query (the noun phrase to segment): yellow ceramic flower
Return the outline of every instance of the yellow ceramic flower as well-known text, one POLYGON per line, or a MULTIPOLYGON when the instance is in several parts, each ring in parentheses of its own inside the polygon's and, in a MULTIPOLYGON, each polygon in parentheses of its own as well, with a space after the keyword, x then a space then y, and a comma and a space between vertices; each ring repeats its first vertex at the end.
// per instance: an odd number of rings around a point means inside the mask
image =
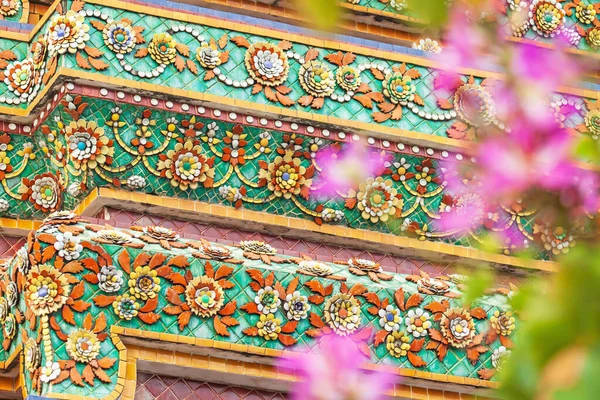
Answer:
POLYGON ((359 302, 354 296, 340 293, 340 294, 334 296, 325 303, 324 310, 324 317, 327 324, 335 333, 341 336, 345 336, 351 334, 358 329, 361 323, 360 316, 361 311, 359 302))
POLYGON ((267 314, 269 315, 262 314, 259 321, 257 322, 258 334, 266 340, 277 340, 278 336, 281 331, 281 324, 279 319, 275 318, 273 314, 267 314))
POLYGON ((204 276, 199 276, 190 281, 187 286, 185 292, 186 301, 193 313, 202 317, 207 318, 216 314, 222 307, 224 303, 224 294, 223 290, 219 284, 211 278, 204 276))
POLYGON ((153 38, 148 46, 148 50, 150 55, 152 59, 158 63, 167 65, 173 63, 176 57, 176 47, 177 43, 173 37, 167 33, 161 33, 155 34, 153 38))
POLYGON ((389 334, 386 339, 386 347, 391 355, 396 358, 399 358, 407 355, 407 354, 410 349, 409 338, 404 332, 396 331, 389 334))
POLYGON ((31 270, 27 277, 25 296, 28 309, 36 315, 45 315, 53 313, 62 307, 66 302, 70 291, 70 287, 64 275, 51 265, 42 265, 31 270))
POLYGON ((490 322, 493 329, 499 334, 503 336, 509 336, 514 330, 516 326, 515 323, 515 319, 510 311, 505 312, 501 312, 496 310, 490 318, 490 322))
POLYGON ((128 284, 130 288, 130 294, 141 300, 147 300, 155 297, 160 290, 160 280, 157 276, 157 272, 155 270, 151 270, 148 266, 138 266, 135 271, 131 272, 128 284))
POLYGON ((187 188, 196 189, 201 182, 206 187, 211 187, 214 176, 214 168, 212 168, 212 159, 208 159, 203 155, 201 145, 196 145, 190 140, 186 140, 185 143, 177 143, 174 150, 170 150, 165 154, 160 154, 157 169, 161 171, 161 175, 171 180, 171 185, 185 191, 187 188))
POLYGON ((299 158, 293 157, 291 153, 287 153, 284 157, 278 156, 272 163, 268 165, 267 170, 262 169, 258 171, 260 179, 266 179, 268 188, 278 197, 290 198, 294 195, 299 195, 301 192, 309 190, 312 183, 312 173, 308 172, 306 168, 302 166, 299 158))
POLYGON ((95 333, 84 329, 79 329, 69 334, 66 345, 67 354, 74 360, 86 364, 96 359, 99 354, 100 346, 100 341, 95 333))
POLYGON ((376 179, 370 178, 359 186, 359 191, 357 195, 357 207, 362 213, 363 218, 372 222, 376 223, 380 220, 385 223, 391 215, 399 217, 402 209, 402 201, 393 185, 392 180, 385 180, 379 176, 376 179))

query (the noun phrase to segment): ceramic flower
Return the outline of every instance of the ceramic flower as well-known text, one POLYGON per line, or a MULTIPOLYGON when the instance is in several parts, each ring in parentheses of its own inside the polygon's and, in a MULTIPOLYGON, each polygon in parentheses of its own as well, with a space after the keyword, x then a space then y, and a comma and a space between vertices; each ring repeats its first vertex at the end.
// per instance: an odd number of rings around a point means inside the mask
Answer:
POLYGON ((579 22, 583 24, 592 24, 596 17, 597 13, 594 7, 594 4, 587 4, 582 1, 575 7, 575 15, 579 22))
POLYGON ((47 40, 45 35, 39 35, 36 41, 33 42, 29 50, 30 56, 35 66, 36 70, 40 70, 45 62, 47 52, 48 48, 47 40))
POLYGON ((28 101, 37 94, 36 85, 39 87, 38 82, 38 78, 33 60, 29 58, 27 58, 22 61, 15 61, 7 66, 4 72, 4 82, 7 86, 8 90, 14 93, 18 97, 19 97, 24 101, 28 101))
POLYGON ((426 39, 421 39, 417 42, 413 43, 412 48, 432 53, 441 53, 442 49, 437 41, 429 38, 424 38, 426 39))
POLYGON ((178 240, 180 236, 176 232, 169 228, 157 226, 147 226, 142 229, 143 233, 151 239, 158 241, 164 240, 165 241, 174 241, 178 240))
POLYGON ((246 52, 245 57, 245 65, 250 75, 257 82, 265 86, 278 86, 282 84, 286 81, 289 71, 289 65, 287 56, 284 51, 277 46, 266 42, 260 42, 250 46, 246 52))
POLYGON ((11 281, 6 287, 5 294, 7 302, 9 307, 13 307, 17 305, 18 299, 18 290, 17 286, 15 282, 11 281))
POLYGON ((70 291, 70 287, 65 276, 51 265, 42 265, 31 269, 27 277, 27 281, 25 291, 25 296, 27 307, 33 314, 38 316, 50 314, 60 309, 67 301, 70 291))
POLYGON ((587 42, 590 46, 591 47, 595 49, 599 49, 600 47, 600 28, 598 27, 592 27, 587 31, 586 40, 587 42))
POLYGON ((137 175, 133 175, 127 178, 127 187, 131 189, 141 189, 145 187, 147 183, 145 178, 143 176, 137 175))
POLYGON ((476 334, 475 325, 473 320, 470 314, 467 310, 459 308, 447 310, 442 316, 440 323, 441 333, 451 346, 458 348, 464 348, 470 345, 473 341, 476 334))
POLYGON ((553 37, 557 34, 564 23, 565 17, 565 12, 562 7, 562 4, 556 0, 533 0, 530 5, 529 12, 530 23, 533 29, 539 34, 546 37, 553 37))
POLYGON ((354 67, 347 65, 338 69, 336 73, 336 80, 338 84, 343 90, 347 91, 355 91, 361 86, 362 80, 360 76, 360 72, 354 67))
POLYGON ((274 255, 278 252, 274 247, 261 241, 250 240, 248 241, 241 241, 238 246, 244 251, 256 254, 265 255, 274 255))
POLYGON ((103 36, 104 42, 109 49, 115 53, 126 54, 130 53, 135 48, 136 42, 136 35, 134 30, 130 23, 126 20, 122 20, 118 21, 114 20, 105 25, 103 32, 103 36))
POLYGON ((399 217, 402 210, 402 201, 398 193, 397 189, 393 187, 392 180, 385 180, 381 177, 374 178, 370 178, 359 186, 359 190, 357 194, 357 207, 361 212, 362 218, 369 220, 375 224, 379 221, 386 222, 390 216, 399 217))
POLYGON ((327 324, 335 333, 341 336, 345 336, 354 333, 359 327, 361 323, 360 317, 361 313, 360 305, 358 301, 354 296, 340 293, 328 299, 324 306, 324 317, 327 324))
POLYGON ((224 303, 224 294, 223 290, 219 284, 211 278, 204 276, 200 276, 191 280, 188 284, 185 291, 186 301, 193 313, 204 318, 210 317, 216 314, 222 307, 224 303))
POLYGON ((385 78, 383 82, 383 94, 394 104, 398 104, 405 105, 409 102, 413 101, 415 97, 416 88, 412 80, 409 76, 404 76, 399 73, 390 73, 385 78))
POLYGON ((411 334, 416 338, 423 337, 427 336, 429 332, 428 329, 431 328, 432 324, 430 320, 430 315, 421 308, 417 308, 415 309, 410 309, 407 314, 406 318, 404 320, 407 332, 411 334))
POLYGON ((89 27, 85 22, 85 17, 81 14, 69 10, 65 15, 57 15, 53 17, 48 28, 48 48, 51 55, 56 53, 63 54, 67 52, 74 53, 85 48, 87 42, 90 38, 88 33, 89 27))
POLYGON ((306 319, 311 308, 311 307, 306 296, 301 295, 301 293, 297 291, 293 293, 287 295, 285 300, 284 307, 288 319, 291 320, 299 321, 303 319, 306 319))
POLYGON ((324 277, 330 275, 332 275, 333 271, 330 265, 321 262, 310 260, 302 260, 299 264, 299 269, 314 275, 324 277))
POLYGON ((344 215, 343 211, 329 208, 324 208, 321 214, 321 217, 324 222, 339 222, 343 220, 344 219, 344 215))
POLYGON ((72 234, 71 232, 67 232, 63 234, 60 233, 56 235, 56 242, 54 243, 54 247, 58 252, 58 256, 63 258, 67 261, 78 259, 83 251, 83 247, 80 243, 80 239, 72 234))
POLYGON ((196 189, 201 182, 206 187, 211 187, 214 176, 213 160, 207 158, 203 153, 201 145, 194 145, 192 140, 186 140, 185 143, 177 143, 174 149, 160 155, 157 168, 161 173, 161 175, 171 180, 171 186, 178 187, 182 190, 196 189))
POLYGON ((288 153, 283 157, 277 156, 272 163, 268 164, 267 169, 259 169, 259 179, 266 179, 267 187, 277 196, 289 199, 294 195, 307 194, 312 182, 313 171, 311 167, 310 171, 305 167, 301 165, 301 160, 288 153))
POLYGON ((61 370, 58 362, 54 362, 50 360, 47 360, 45 366, 42 366, 41 370, 40 379, 43 383, 48 383, 52 381, 57 378, 60 374, 61 370))
POLYGON ((220 56, 219 51, 216 44, 210 44, 204 41, 197 50, 196 55, 196 59, 200 62, 201 66, 207 69, 213 69, 222 64, 220 56))
POLYGON ((9 210, 10 204, 4 199, 0 199, 0 213, 4 213, 9 210))
POLYGON ((499 335, 506 336, 510 336, 516 327, 515 323, 515 319, 510 311, 505 312, 501 312, 496 310, 492 316, 490 316, 490 323, 492 327, 499 335))
POLYGON ((138 266, 130 274, 130 278, 127 285, 130 287, 130 294, 141 300, 153 299, 160 290, 160 281, 155 270, 151 270, 148 266, 138 266))
POLYGON ((600 110, 592 110, 588 111, 584 117, 584 123, 587 130, 592 138, 596 140, 600 137, 600 110))
POLYGON ((263 339, 268 340, 276 340, 281 332, 281 323, 279 319, 275 318, 273 314, 261 314, 259 320, 257 323, 258 333, 263 339))
POLYGON ((204 254, 211 259, 220 261, 224 261, 233 258, 233 254, 231 250, 223 246, 212 244, 207 244, 202 246, 200 250, 204 254))
POLYGON ((84 170, 91 169, 95 169, 98 165, 111 164, 114 153, 113 141, 104 134, 104 129, 97 126, 94 121, 86 121, 84 118, 77 121, 72 121, 64 129, 64 133, 66 137, 71 157, 76 168, 84 170))
POLYGON ((29 199, 36 209, 46 212, 54 211, 60 206, 62 199, 62 186, 57 176, 51 173, 43 173, 34 177, 33 179, 23 178, 22 184, 18 192, 22 194, 23 201, 29 199))
POLYGON ((32 374, 35 372, 40 365, 41 361, 41 353, 38 345, 34 338, 28 338, 25 344, 23 353, 24 361, 24 366, 27 371, 32 374))
POLYGON ((509 356, 510 358, 511 351, 506 349, 506 347, 502 346, 498 347, 500 348, 494 349, 494 350, 492 354, 492 366, 498 370, 499 371, 501 371, 504 363, 509 356))
POLYGON ((378 313, 380 318, 379 323, 387 332, 398 331, 402 322, 400 311, 392 305, 388 305, 385 309, 380 309, 378 313))
POLYGON ((475 84, 463 84, 455 91, 453 106, 459 118, 468 123, 475 126, 488 126, 496 120, 496 107, 491 95, 483 86, 475 84))
POLYGON ((103 243, 110 244, 121 245, 126 244, 131 242, 132 238, 131 236, 121 231, 114 230, 110 229, 105 229, 97 232, 95 240, 103 243))
POLYGON ((408 4, 407 0, 390 0, 389 4, 391 8, 398 12, 403 11, 408 5, 408 4))
POLYGON ((176 57, 176 46, 177 44, 175 40, 170 34, 162 32, 154 35, 151 41, 148 46, 148 50, 150 55, 153 60, 160 64, 168 65, 174 62, 176 57))
POLYGON ((100 271, 97 275, 99 288, 103 291, 107 293, 111 293, 118 292, 121 288, 123 284, 123 272, 112 265, 108 266, 103 266, 100 271))
POLYGON ((2 324, 7 316, 10 310, 10 305, 9 307, 8 302, 5 297, 0 297, 0 324, 2 324))
POLYGON ((281 303, 281 301, 279 298, 279 291, 275 290, 270 286, 260 289, 257 293, 254 300, 257 305, 258 310, 263 314, 273 314, 277 312, 277 310, 281 303))
POLYGON ((279 365, 280 369, 288 373, 293 371, 298 377, 291 391, 291 400, 357 399, 364 400, 382 400, 386 398, 385 393, 393 386, 395 378, 393 374, 379 370, 366 372, 365 365, 368 361, 351 339, 330 335, 322 338, 317 348, 309 354, 280 359, 279 365))
POLYGON ((10 17, 16 15, 19 10, 21 7, 21 1, 19 0, 4 0, 0 1, 0 16, 5 17, 10 17))
POLYGON ((438 295, 442 295, 450 291, 450 285, 446 282, 442 280, 429 277, 422 277, 417 283, 420 292, 430 294, 438 295))
POLYGON ((79 362, 87 364, 94 360, 98 357, 100 348, 100 341, 94 332, 83 329, 78 329, 69 334, 66 344, 66 348, 67 352, 72 359, 79 362))
POLYGON ((564 254, 568 253, 571 247, 575 246, 576 242, 572 234, 562 227, 553 227, 548 224, 539 225, 535 223, 534 228, 534 234, 543 245, 545 250, 555 255, 564 254))
POLYGON ((334 93, 335 85, 336 80, 333 73, 327 65, 319 61, 313 60, 301 65, 299 72, 299 80, 302 87, 308 94, 317 97, 327 97, 334 93))
POLYGON ((9 313, 6 317, 3 324, 2 328, 2 332, 5 340, 11 340, 15 337, 17 330, 17 323, 15 315, 11 313, 9 313))
POLYGON ((61 210, 50 213, 42 222, 42 225, 45 226, 54 225, 73 224, 78 222, 79 218, 76 214, 68 210, 61 210))
POLYGON ((130 320, 137 316, 139 311, 138 311, 140 307, 135 298, 128 294, 124 294, 116 297, 116 298, 112 305, 115 313, 120 319, 130 320))
POLYGON ((386 337, 386 347, 388 351, 393 357, 398 358, 406 356, 411 347, 409 343, 410 339, 404 332, 398 331, 394 331, 386 337))

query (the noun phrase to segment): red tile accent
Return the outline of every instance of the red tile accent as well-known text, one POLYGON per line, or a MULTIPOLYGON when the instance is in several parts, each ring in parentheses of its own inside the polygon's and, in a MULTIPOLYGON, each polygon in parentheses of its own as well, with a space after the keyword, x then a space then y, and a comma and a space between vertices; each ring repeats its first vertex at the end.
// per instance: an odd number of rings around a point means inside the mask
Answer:
POLYGON ((147 374, 139 372, 137 378, 137 384, 135 396, 135 400, 148 400, 152 399, 169 400, 281 400, 285 400, 285 394, 281 393, 261 390, 196 381, 192 380, 147 374))

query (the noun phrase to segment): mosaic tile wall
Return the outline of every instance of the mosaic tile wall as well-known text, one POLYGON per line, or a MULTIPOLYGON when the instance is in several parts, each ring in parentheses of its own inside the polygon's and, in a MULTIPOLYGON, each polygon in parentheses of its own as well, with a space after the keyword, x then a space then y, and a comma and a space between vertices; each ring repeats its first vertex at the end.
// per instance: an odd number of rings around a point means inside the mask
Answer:
POLYGON ((509 255, 516 248, 529 247, 543 260, 550 256, 553 241, 560 241, 567 252, 572 242, 572 233, 556 238, 547 225, 535 223, 535 211, 518 204, 508 207, 480 206, 487 211, 474 216, 471 233, 465 235, 452 230, 441 229, 436 221, 450 213, 458 213, 481 200, 473 193, 456 194, 448 191, 439 159, 464 157, 443 151, 395 146, 371 139, 373 144, 362 150, 375 170, 357 187, 336 191, 331 189, 328 176, 337 174, 328 164, 335 157, 342 157, 351 152, 355 137, 341 133, 335 136, 325 129, 261 118, 178 104, 181 112, 67 93, 58 106, 50 112, 32 137, 20 135, 3 135, 6 170, 0 191, 0 209, 6 216, 30 218, 61 209, 72 209, 95 187, 115 186, 168 197, 177 197, 311 220, 319 224, 339 224, 350 227, 474 247, 492 230, 515 231, 501 249, 509 255))
MULTIPOLYGON (((493 101, 486 86, 493 82, 476 77, 461 77, 449 92, 433 92, 434 81, 439 72, 424 66, 307 46, 301 43, 197 24, 185 24, 155 16, 76 2, 73 10, 64 16, 55 16, 41 28, 42 35, 32 43, 29 58, 25 59, 27 52, 25 44, 6 40, 1 45, 7 50, 1 63, 10 84, 0 87, 1 101, 10 107, 24 107, 33 100, 59 66, 81 71, 91 70, 106 76, 158 84, 166 88, 181 89, 260 104, 270 104, 355 122, 369 123, 437 136, 463 138, 472 135, 476 124, 472 117, 474 112, 484 114, 483 123, 504 129, 502 122, 498 120, 493 101), (70 36, 57 41, 52 38, 53 33, 63 21, 74 27, 70 36), (467 97, 476 99, 477 109, 465 109, 467 97), (124 33, 123 43, 117 43, 111 35, 124 33), (24 72, 12 83, 13 70, 24 72)), ((560 96, 551 103, 560 112, 562 98, 560 96)), ((584 108, 583 99, 578 99, 579 108, 584 108)))
POLYGON ((26 388, 29 393, 64 393, 100 397, 108 395, 116 383, 119 352, 108 332, 113 325, 137 330, 160 333, 178 340, 179 335, 279 350, 301 342, 311 348, 316 345, 315 337, 334 333, 351 337, 365 354, 375 363, 475 379, 492 379, 499 364, 512 344, 511 337, 517 323, 507 304, 508 290, 501 288, 464 310, 459 300, 464 277, 456 275, 436 277, 387 273, 373 260, 353 258, 332 264, 312 260, 310 254, 300 259, 278 254, 276 249, 262 242, 241 240, 235 247, 182 239, 170 229, 148 226, 116 231, 104 226, 79 223, 73 214, 61 213, 48 220, 10 264, 5 276, 11 276, 12 284, 3 279, 0 301, 3 346, 0 359, 6 360, 20 342, 24 344, 26 388), (465 321, 462 333, 455 332, 449 323, 458 319, 465 321), (45 291, 43 282, 57 286, 55 291, 45 291), (47 331, 37 332, 36 325, 49 326, 47 331))

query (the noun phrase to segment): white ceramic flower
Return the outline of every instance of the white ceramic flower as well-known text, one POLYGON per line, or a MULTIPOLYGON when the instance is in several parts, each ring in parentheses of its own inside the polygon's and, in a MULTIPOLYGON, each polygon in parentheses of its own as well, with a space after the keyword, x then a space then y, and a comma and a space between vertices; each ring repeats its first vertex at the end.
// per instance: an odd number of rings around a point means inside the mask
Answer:
POLYGON ((79 257, 84 247, 80 244, 80 239, 69 232, 63 233, 65 234, 60 233, 56 235, 56 241, 54 244, 54 248, 58 251, 58 255, 63 258, 67 261, 75 260, 79 257))

